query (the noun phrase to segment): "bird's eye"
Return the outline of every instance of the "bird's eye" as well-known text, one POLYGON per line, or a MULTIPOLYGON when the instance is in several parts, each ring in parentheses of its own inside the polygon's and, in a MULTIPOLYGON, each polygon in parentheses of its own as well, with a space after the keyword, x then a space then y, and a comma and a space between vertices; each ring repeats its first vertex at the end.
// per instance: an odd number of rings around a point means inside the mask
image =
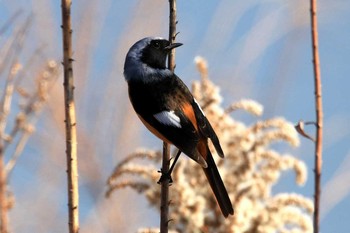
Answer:
POLYGON ((159 49, 160 47, 160 42, 156 41, 157 42, 153 42, 155 43, 153 44, 155 48, 159 49))

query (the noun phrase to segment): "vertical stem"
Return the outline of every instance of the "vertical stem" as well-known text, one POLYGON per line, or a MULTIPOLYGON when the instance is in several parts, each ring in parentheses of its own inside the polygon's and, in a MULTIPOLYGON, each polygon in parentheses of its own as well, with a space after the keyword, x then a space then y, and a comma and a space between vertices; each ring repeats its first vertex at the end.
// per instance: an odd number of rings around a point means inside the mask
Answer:
MULTIPOLYGON (((169 19, 169 40, 171 44, 175 42, 176 36, 176 23, 177 25, 176 16, 176 0, 169 0, 169 8, 170 12, 169 19)), ((174 71, 175 67, 175 49, 172 49, 169 54, 168 61, 168 68, 173 71, 174 71)))
MULTIPOLYGON (((160 233, 167 233, 168 231, 168 225, 169 219, 168 221, 169 205, 169 179, 164 179, 161 183, 161 204, 160 208, 161 212, 160 217, 160 233)), ((170 152, 170 145, 165 142, 163 142, 163 151, 162 170, 162 174, 166 174, 169 170, 170 152)))
MULTIPOLYGON (((169 179, 164 179, 161 183, 161 205, 160 210, 161 208, 160 225, 160 233, 168 233, 168 223, 169 221, 168 217, 169 209, 169 179)), ((174 43, 176 35, 176 0, 169 0, 169 8, 170 12, 169 19, 169 39, 170 43, 174 43)), ((168 173, 169 169, 170 153, 170 145, 163 141, 163 152, 162 173, 164 174, 168 173)), ((170 51, 168 58, 168 68, 173 71, 175 67, 175 51, 174 49, 170 51)))
POLYGON ((320 67, 320 63, 318 49, 318 42, 317 19, 316 13, 317 7, 317 0, 310 0, 310 4, 311 6, 310 10, 311 16, 311 26, 312 42, 313 64, 314 75, 315 91, 315 97, 316 119, 316 130, 315 153, 315 178, 314 211, 314 233, 319 233, 319 225, 320 221, 319 217, 320 209, 321 185, 322 154, 323 126, 323 118, 322 97, 321 80, 320 67))
POLYGON ((62 0, 61 3, 62 11, 63 49, 64 83, 65 118, 66 134, 66 150, 67 162, 68 196, 69 227, 69 233, 77 233, 79 230, 79 220, 78 203, 79 199, 78 186, 77 152, 76 123, 74 96, 73 68, 72 49, 72 40, 71 17, 71 0, 62 0))

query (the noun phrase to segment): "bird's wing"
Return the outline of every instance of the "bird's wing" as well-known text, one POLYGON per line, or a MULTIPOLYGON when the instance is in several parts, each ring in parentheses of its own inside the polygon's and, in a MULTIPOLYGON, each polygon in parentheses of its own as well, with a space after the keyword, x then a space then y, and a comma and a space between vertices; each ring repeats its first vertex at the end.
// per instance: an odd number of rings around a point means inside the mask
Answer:
POLYGON ((218 138, 215 132, 210 123, 206 117, 203 111, 197 101, 196 102, 195 98, 192 104, 198 124, 198 127, 200 131, 205 137, 210 138, 219 156, 223 158, 224 156, 223 150, 222 149, 218 138))
MULTIPOLYGON (((180 101, 175 102, 182 102, 182 112, 185 118, 187 118, 192 124, 200 138, 204 137, 205 138, 210 138, 219 156, 223 158, 224 154, 217 136, 211 125, 207 119, 203 111, 200 106, 191 93, 187 87, 178 76, 174 75, 173 79, 174 81, 172 85, 174 88, 177 84, 177 89, 181 91, 183 98, 180 98, 180 101)), ((175 95, 178 96, 180 95, 175 95)))

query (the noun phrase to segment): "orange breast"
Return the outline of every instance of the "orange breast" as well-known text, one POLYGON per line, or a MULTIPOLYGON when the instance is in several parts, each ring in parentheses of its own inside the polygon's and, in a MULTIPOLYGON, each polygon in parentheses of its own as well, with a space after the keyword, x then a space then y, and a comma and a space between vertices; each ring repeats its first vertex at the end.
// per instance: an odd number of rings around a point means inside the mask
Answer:
POLYGON ((138 116, 143 123, 149 131, 150 131, 156 136, 160 139, 170 144, 173 144, 163 136, 158 130, 153 127, 138 114, 138 116))

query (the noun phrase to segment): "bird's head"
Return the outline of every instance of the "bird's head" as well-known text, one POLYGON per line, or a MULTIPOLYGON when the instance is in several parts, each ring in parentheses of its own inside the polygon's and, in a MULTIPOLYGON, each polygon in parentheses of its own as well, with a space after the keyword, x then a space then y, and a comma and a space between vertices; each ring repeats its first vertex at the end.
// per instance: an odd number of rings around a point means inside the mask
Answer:
POLYGON ((124 66, 124 71, 125 77, 128 81, 128 76, 132 75, 134 77, 140 71, 144 73, 143 69, 152 70, 159 70, 166 69, 166 59, 169 52, 174 48, 178 47, 182 45, 181 43, 174 43, 172 44, 167 40, 160 37, 147 37, 140 40, 133 45, 129 50, 127 54, 124 66))

